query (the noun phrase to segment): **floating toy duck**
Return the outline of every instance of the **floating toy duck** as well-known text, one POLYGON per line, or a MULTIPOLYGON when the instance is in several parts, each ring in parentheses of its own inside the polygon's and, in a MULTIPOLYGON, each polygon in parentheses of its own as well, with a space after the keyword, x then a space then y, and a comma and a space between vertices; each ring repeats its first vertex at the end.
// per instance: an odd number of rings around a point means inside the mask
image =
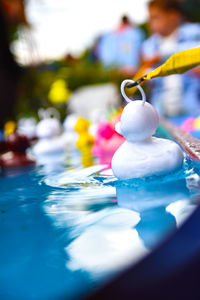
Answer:
POLYGON ((61 125, 58 119, 57 113, 51 108, 49 108, 41 114, 40 112, 40 114, 43 119, 37 124, 36 130, 36 134, 39 139, 39 140, 35 145, 33 148, 33 152, 35 156, 47 154, 60 153, 64 152, 65 149, 64 144, 60 136, 61 130, 61 125))
POLYGON ((1 154, 0 157, 0 164, 3 169, 14 168, 16 168, 34 164, 35 162, 26 152, 27 149, 30 145, 29 141, 27 137, 16 132, 14 132, 6 136, 5 143, 7 151, 6 152, 1 154))
POLYGON ((104 121, 99 122, 95 139, 95 143, 93 148, 92 149, 92 153, 97 156, 99 157, 99 163, 102 164, 111 164, 112 157, 114 153, 122 144, 125 140, 125 139, 114 130, 114 127, 112 123, 108 121, 104 120, 104 121))
POLYGON ((195 122, 195 118, 193 117, 188 117, 190 118, 186 118, 183 122, 180 127, 183 131, 187 132, 191 132, 195 130, 195 124, 194 126, 195 122))
POLYGON ((36 123, 37 123, 35 118, 31 117, 32 118, 22 118, 18 121, 17 132, 24 135, 31 141, 35 140, 36 138, 36 123))
POLYGON ((56 79, 58 80, 54 81, 49 92, 48 97, 51 102, 51 103, 56 104, 61 104, 66 103, 69 99, 71 95, 71 93, 69 89, 68 88, 67 83, 65 80, 61 79, 56 79))
POLYGON ((78 116, 74 114, 69 114, 65 119, 63 125, 64 131, 61 137, 66 148, 66 150, 73 150, 76 146, 76 142, 78 138, 78 135, 74 128, 75 125, 78 119, 78 116))
POLYGON ((125 137, 126 141, 119 148, 115 153, 112 160, 112 169, 114 174, 117 178, 122 180, 134 178, 145 177, 155 175, 163 175, 176 170, 182 166, 184 156, 182 151, 178 145, 173 141, 160 138, 152 137, 158 127, 159 117, 157 112, 152 105, 146 102, 146 98, 143 90, 139 85, 138 88, 142 95, 142 101, 140 100, 131 101, 124 92, 124 89, 127 83, 134 82, 130 80, 126 80, 122 82, 121 91, 124 98, 128 103, 122 113, 121 120, 116 125, 116 131, 125 137))
POLYGON ((98 154, 96 155, 103 153, 108 153, 108 152, 113 154, 125 140, 124 138, 115 131, 110 122, 105 120, 106 121, 101 121, 98 126, 97 132, 95 140, 95 145, 93 148, 93 154, 98 154))
POLYGON ((94 143, 94 139, 92 135, 88 133, 89 126, 89 122, 85 119, 83 117, 79 117, 76 123, 74 128, 75 130, 78 134, 78 138, 76 142, 76 145, 80 152, 82 157, 82 163, 83 167, 88 167, 93 165, 93 160, 92 156, 91 149, 94 143))
POLYGON ((52 118, 48 118, 48 119, 41 120, 38 124, 36 130, 37 136, 39 140, 35 145, 33 148, 33 153, 36 155, 40 155, 53 153, 62 152, 64 151, 64 147, 63 143, 60 138, 59 135, 61 131, 61 127, 59 121, 56 119, 52 118))
POLYGON ((11 134, 14 133, 17 127, 17 126, 16 122, 12 121, 7 121, 4 126, 4 133, 5 137, 6 137, 11 134))

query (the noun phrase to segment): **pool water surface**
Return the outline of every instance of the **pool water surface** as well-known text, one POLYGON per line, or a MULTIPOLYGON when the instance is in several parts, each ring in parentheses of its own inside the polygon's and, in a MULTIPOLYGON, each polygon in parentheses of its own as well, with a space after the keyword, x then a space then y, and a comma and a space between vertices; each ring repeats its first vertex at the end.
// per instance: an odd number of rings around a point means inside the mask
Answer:
POLYGON ((137 262, 151 252, 156 246, 181 225, 196 207, 199 195, 200 180, 198 169, 190 158, 185 157, 183 168, 175 173, 166 176, 120 181, 112 176, 112 172, 103 165, 96 165, 86 168, 81 167, 79 152, 75 152, 56 162, 52 158, 41 165, 37 165, 34 169, 2 174, 0 178, 0 296, 0 300, 65 299, 77 299, 87 294, 132 263, 137 262))

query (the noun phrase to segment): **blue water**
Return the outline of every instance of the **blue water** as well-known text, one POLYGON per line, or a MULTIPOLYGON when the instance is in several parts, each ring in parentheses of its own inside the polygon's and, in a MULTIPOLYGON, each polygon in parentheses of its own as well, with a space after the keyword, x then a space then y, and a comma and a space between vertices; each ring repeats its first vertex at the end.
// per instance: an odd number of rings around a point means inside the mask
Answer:
POLYGON ((182 170, 164 177, 122 181, 118 181, 110 174, 110 170, 104 170, 104 166, 97 165, 87 168, 81 168, 79 154, 77 153, 73 156, 52 165, 53 159, 43 165, 39 165, 32 169, 2 174, 0 178, 0 296, 0 300, 59 299, 75 299, 80 298, 97 287, 131 263, 137 261, 147 255, 185 220, 195 208, 200 186, 200 180, 197 169, 192 161, 186 157, 182 170))

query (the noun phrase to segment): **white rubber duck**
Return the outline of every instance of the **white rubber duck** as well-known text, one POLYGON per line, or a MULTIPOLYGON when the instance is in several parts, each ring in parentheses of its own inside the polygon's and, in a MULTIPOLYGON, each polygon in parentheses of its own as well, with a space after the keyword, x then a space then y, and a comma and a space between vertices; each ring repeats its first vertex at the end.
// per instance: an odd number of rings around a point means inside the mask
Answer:
POLYGON ((138 88, 142 95, 142 101, 140 100, 131 101, 125 94, 124 89, 127 83, 134 82, 130 80, 126 80, 122 82, 121 91, 124 98, 128 103, 124 109, 120 121, 116 125, 116 131, 125 137, 126 141, 121 145, 115 153, 112 159, 112 169, 114 174, 118 179, 122 180, 134 178, 145 177, 155 175, 163 175, 181 168, 184 156, 180 147, 174 142, 170 140, 154 137, 152 137, 158 127, 159 119, 159 115, 152 105, 146 102, 146 98, 143 90, 139 85, 138 88))
POLYGON ((63 141, 64 147, 65 145, 66 150, 73 150, 75 147, 76 149, 76 142, 78 138, 78 135, 74 128, 78 118, 80 117, 75 114, 69 114, 65 119, 63 125, 64 131, 61 137, 63 141))
POLYGON ((58 119, 54 117, 52 119, 50 116, 49 109, 47 110, 49 110, 41 121, 37 124, 36 130, 36 134, 39 139, 39 141, 37 142, 33 148, 33 152, 36 156, 45 154, 50 154, 64 152, 65 148, 62 140, 60 137, 61 129, 61 125, 58 119))
POLYGON ((18 123, 17 130, 18 133, 23 134, 30 140, 35 138, 36 136, 36 119, 32 117, 30 118, 21 118, 18 123))

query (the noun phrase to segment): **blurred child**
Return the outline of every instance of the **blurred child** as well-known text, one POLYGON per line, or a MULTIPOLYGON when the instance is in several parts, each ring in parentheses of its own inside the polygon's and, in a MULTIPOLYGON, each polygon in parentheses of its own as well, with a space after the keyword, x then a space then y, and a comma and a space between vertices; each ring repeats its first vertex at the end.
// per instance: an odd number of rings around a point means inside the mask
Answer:
MULTIPOLYGON (((200 45, 200 25, 196 23, 186 23, 181 8, 181 2, 173 0, 151 0, 148 5, 149 15, 149 24, 152 36, 144 42, 142 53, 144 64, 148 65, 148 62, 153 62, 157 61, 158 62, 150 65, 153 69, 162 63, 170 56, 174 53, 180 51, 195 47, 200 45)), ((195 71, 191 71, 181 75, 173 75, 166 77, 154 79, 152 84, 154 84, 151 97, 151 102, 161 114, 168 116, 173 116, 186 113, 187 114, 196 114, 200 113, 200 88, 198 75, 195 74, 195 71)))
POLYGON ((99 54, 99 58, 102 64, 106 67, 117 67, 121 73, 127 76, 131 76, 135 73, 139 66, 140 58, 140 52, 142 43, 144 39, 144 33, 138 28, 134 26, 131 23, 128 17, 124 15, 121 19, 120 23, 117 29, 102 36, 99 45, 98 50, 99 54))

